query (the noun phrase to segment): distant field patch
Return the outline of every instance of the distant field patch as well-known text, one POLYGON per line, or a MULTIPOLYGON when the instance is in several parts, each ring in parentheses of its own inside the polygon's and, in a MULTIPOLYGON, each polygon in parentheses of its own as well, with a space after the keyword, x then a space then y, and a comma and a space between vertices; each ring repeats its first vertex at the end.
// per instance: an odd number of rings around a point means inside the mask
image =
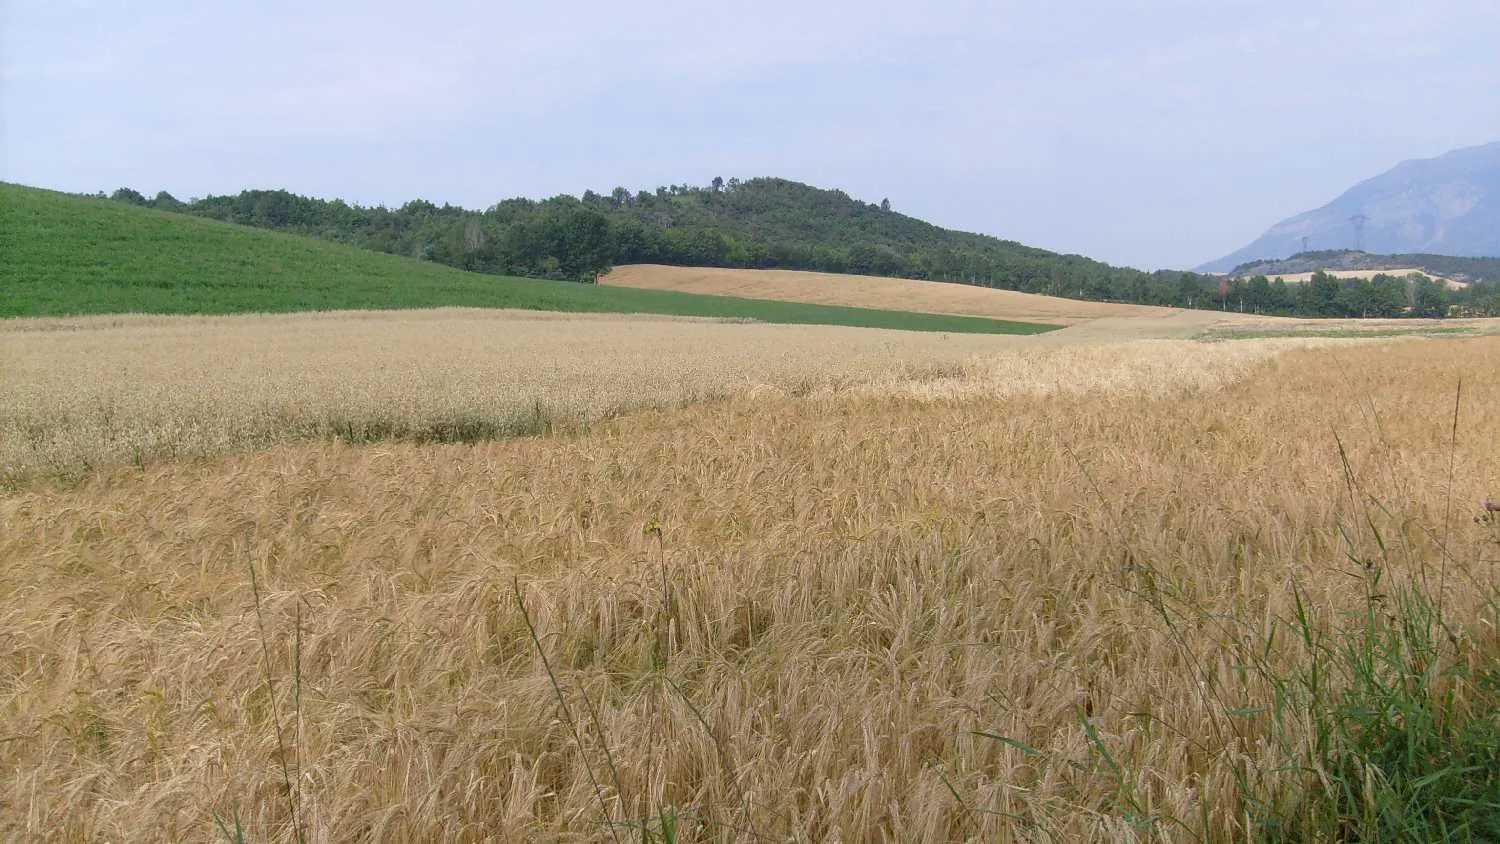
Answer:
POLYGON ((1174 308, 1081 301, 957 283, 796 271, 680 267, 656 265, 631 265, 616 268, 600 280, 603 286, 656 290, 941 314, 955 314, 1066 325, 1107 317, 1138 316, 1163 316, 1179 312, 1174 308))
MULTIPOLYGON (((1365 270, 1325 270, 1328 274, 1340 279, 1370 279, 1377 275, 1386 275, 1396 277, 1403 277, 1413 274, 1421 275, 1443 285, 1450 290, 1458 290, 1466 287, 1468 283, 1433 274, 1420 268, 1399 268, 1397 269, 1365 270)), ((1278 274, 1268 276, 1273 279, 1279 278, 1288 283, 1305 283, 1311 280, 1313 272, 1278 274)))

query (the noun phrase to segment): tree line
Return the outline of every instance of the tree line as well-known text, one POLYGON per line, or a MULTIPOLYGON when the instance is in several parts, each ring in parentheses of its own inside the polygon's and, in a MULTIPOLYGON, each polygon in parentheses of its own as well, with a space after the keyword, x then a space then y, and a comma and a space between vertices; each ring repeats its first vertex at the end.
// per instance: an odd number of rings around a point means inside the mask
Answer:
POLYGON ((394 209, 303 197, 283 190, 259 190, 181 201, 163 191, 150 198, 124 187, 109 198, 136 205, 326 239, 484 273, 588 282, 615 265, 643 263, 742 268, 778 268, 947 281, 1089 300, 1308 316, 1445 315, 1453 303, 1500 313, 1494 285, 1479 285, 1490 298, 1476 297, 1472 288, 1456 297, 1408 279, 1339 280, 1325 275, 1306 285, 1279 284, 1263 278, 1233 279, 1174 271, 1145 272, 981 235, 947 230, 892 210, 890 202, 865 203, 836 190, 823 190, 783 179, 761 178, 746 180, 716 178, 709 186, 672 185, 632 192, 622 187, 605 194, 561 195, 542 200, 508 198, 480 211, 416 199, 394 209))
POLYGON ((1325 271, 1316 271, 1307 282, 1289 284, 1280 278, 1273 280, 1264 275, 1229 280, 1221 305, 1230 310, 1260 314, 1317 317, 1354 318, 1391 318, 1404 317, 1441 318, 1449 315, 1453 297, 1445 286, 1421 274, 1398 276, 1380 273, 1368 278, 1339 278, 1325 271))

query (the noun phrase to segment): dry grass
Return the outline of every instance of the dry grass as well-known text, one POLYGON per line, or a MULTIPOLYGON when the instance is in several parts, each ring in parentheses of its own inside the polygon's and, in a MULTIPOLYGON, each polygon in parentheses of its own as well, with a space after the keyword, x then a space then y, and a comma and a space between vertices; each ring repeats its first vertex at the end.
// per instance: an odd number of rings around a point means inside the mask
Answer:
POLYGON ((1009 347, 1017 340, 1001 336, 924 334, 821 326, 767 325, 650 317, 589 316, 448 309, 422 312, 372 312, 236 317, 103 317, 78 320, 23 320, 0 323, 0 379, 7 400, 0 404, 0 484, 42 474, 77 476, 109 464, 216 455, 310 438, 464 440, 588 425, 627 410, 684 405, 759 387, 795 393, 882 377, 927 377, 956 373, 973 357, 1009 347))
POLYGON ((657 265, 630 265, 616 268, 599 281, 614 286, 672 290, 706 294, 886 309, 981 316, 1013 320, 1068 325, 1106 317, 1163 316, 1179 312, 1171 308, 1090 302, 950 283, 785 270, 758 270, 678 267, 657 265))
MULTIPOLYGON (((1227 356, 1239 381, 1191 379, 1182 389, 933 396, 768 396, 628 416, 590 432, 477 445, 319 444, 97 475, 70 490, 37 487, 0 498, 0 771, 0 839, 208 841, 215 816, 241 819, 252 841, 293 840, 292 805, 308 840, 610 840, 677 816, 679 840, 1004 841, 1240 840, 1256 831, 1247 794, 1291 801, 1317 781, 1284 767, 1314 726, 1233 711, 1267 702, 1269 687, 1236 657, 1294 608, 1290 584, 1300 585, 1317 629, 1335 629, 1373 575, 1350 560, 1375 551, 1359 520, 1383 531, 1389 579, 1440 563, 1439 538, 1450 548, 1449 613, 1472 624, 1480 657, 1500 660, 1500 641, 1483 586, 1498 578, 1494 529, 1471 520, 1477 502, 1500 491, 1500 341, 1481 339, 1296 351, 1248 367, 1227 356), (1455 379, 1467 372, 1456 449, 1448 448, 1455 379)), ((1265 652, 1270 665, 1296 671, 1298 642, 1285 636, 1265 652)), ((1182 360, 1183 343, 1143 351, 1182 360)))

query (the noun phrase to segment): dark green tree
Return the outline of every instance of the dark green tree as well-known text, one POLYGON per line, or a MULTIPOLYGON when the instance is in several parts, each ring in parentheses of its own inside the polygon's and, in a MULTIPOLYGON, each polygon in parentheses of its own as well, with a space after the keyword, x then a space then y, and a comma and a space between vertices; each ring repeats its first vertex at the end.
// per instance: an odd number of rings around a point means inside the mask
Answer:
POLYGON ((133 205, 144 206, 149 203, 143 194, 133 189, 123 187, 116 190, 110 195, 110 199, 116 201, 125 202, 133 205))
POLYGON ((178 212, 184 210, 185 205, 169 193, 165 191, 159 191, 156 195, 150 202, 151 207, 162 210, 178 212))
POLYGON ((1401 316, 1405 308, 1407 299, 1406 284, 1404 280, 1385 274, 1377 274, 1370 280, 1369 317, 1392 318, 1401 316))
POLYGON ((1302 297, 1303 313, 1310 316, 1331 317, 1340 315, 1338 300, 1341 285, 1336 277, 1320 269, 1305 283, 1302 297))
POLYGON ((1423 276, 1413 281, 1413 299, 1412 316, 1428 318, 1443 318, 1447 316, 1449 303, 1448 291, 1445 286, 1423 276))

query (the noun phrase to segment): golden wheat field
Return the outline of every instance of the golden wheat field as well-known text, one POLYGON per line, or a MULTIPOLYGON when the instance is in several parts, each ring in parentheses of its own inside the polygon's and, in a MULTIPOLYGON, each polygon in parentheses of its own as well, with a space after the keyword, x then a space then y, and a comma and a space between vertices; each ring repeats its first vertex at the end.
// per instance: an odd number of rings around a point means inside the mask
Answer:
POLYGON ((0 323, 0 372, 7 398, 0 410, 0 480, 38 474, 76 475, 112 463, 206 456, 310 438, 376 439, 389 436, 449 441, 562 427, 578 428, 631 409, 679 406, 754 388, 798 393, 876 378, 893 379, 956 373, 969 359, 1007 347, 1010 337, 867 331, 840 327, 724 323, 706 320, 439 309, 430 311, 364 312, 236 317, 98 317, 74 320, 22 320, 0 323))
POLYGON ((1164 316, 1182 312, 1174 308, 1081 301, 956 283, 785 270, 766 270, 637 265, 617 267, 599 279, 604 285, 671 290, 696 293, 862 307, 968 315, 1066 325, 1108 317, 1164 316))
POLYGON ((1189 377, 1218 379, 1231 359, 1246 363, 1316 339, 1272 340, 1226 346, 1180 345, 1201 351, 1184 360, 1133 342, 1137 338, 1179 339, 1234 319, 1192 312, 1154 319, 1104 320, 1039 337, 880 331, 831 326, 774 325, 679 318, 440 309, 428 311, 362 312, 222 317, 95 317, 67 320, 15 320, 0 324, 0 373, 8 399, 0 409, 0 486, 36 476, 76 477, 109 465, 212 456, 308 439, 466 441, 550 430, 581 430, 626 411, 680 406, 740 394, 902 390, 925 384, 977 384, 975 376, 987 377, 986 391, 1091 390, 1110 380, 1154 378, 1165 384, 1189 377), (1098 367, 1119 354, 1129 366, 1098 367))
MULTIPOLYGON (((1334 642, 1375 592, 1429 576, 1453 623, 1450 664, 1500 661, 1493 585, 1500 576, 1500 534, 1479 508, 1500 490, 1500 339, 1147 341, 1078 343, 828 329, 744 333, 757 327, 653 321, 634 338, 630 321, 532 320, 452 314, 397 317, 290 318, 116 321, 48 332, 33 327, 3 331, 6 388, 28 384, 4 459, 67 465, 66 483, 22 472, 0 501, 0 840, 48 841, 728 841, 1229 841, 1255 837, 1268 810, 1296 817, 1328 772, 1298 764, 1317 736, 1317 712, 1274 705, 1319 640, 1275 633, 1289 617, 1334 642), (416 426, 458 411, 496 413, 557 397, 556 408, 637 409, 617 418, 489 443, 264 442, 339 433, 313 422, 393 411, 416 426), (138 467, 122 444, 185 418, 138 467), (480 365, 498 356, 536 354, 537 336, 568 339, 556 354, 480 365), (46 427, 73 447, 27 444, 25 425, 46 427)), ((1458 708, 1480 706, 1475 688, 1449 680, 1458 708)))

